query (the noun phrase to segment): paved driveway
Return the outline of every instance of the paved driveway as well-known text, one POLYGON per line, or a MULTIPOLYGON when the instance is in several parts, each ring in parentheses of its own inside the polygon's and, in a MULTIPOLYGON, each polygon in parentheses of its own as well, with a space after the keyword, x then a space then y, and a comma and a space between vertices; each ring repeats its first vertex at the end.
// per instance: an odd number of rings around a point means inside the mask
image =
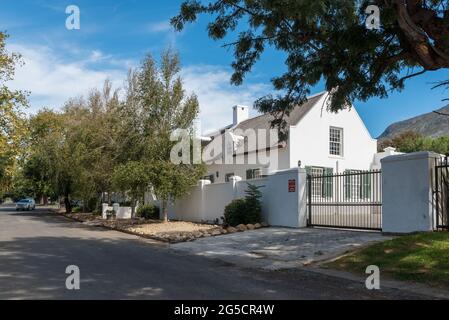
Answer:
POLYGON ((294 268, 338 256, 348 251, 366 244, 391 238, 378 233, 340 230, 318 229, 265 228, 256 230, 210 238, 203 238, 192 242, 175 244, 171 246, 177 250, 201 256, 218 259, 239 265, 272 270, 294 268))
POLYGON ((170 249, 165 245, 118 232, 89 227, 41 211, 17 213, 10 208, 0 207, 0 299, 258 299, 415 299, 424 297, 406 291, 387 289, 374 292, 365 289, 363 282, 347 280, 303 270, 295 270, 275 272, 243 268, 216 260, 170 249), (65 270, 67 265, 78 265, 81 273, 81 289, 77 291, 70 291, 65 288, 66 275, 65 270))

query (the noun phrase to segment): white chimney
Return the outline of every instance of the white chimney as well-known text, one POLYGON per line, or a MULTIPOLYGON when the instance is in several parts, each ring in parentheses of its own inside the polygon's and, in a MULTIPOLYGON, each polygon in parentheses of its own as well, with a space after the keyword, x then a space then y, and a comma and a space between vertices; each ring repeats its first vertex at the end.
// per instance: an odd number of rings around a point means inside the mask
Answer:
POLYGON ((248 119, 249 119, 249 107, 241 105, 237 105, 233 107, 233 124, 234 126, 248 119))

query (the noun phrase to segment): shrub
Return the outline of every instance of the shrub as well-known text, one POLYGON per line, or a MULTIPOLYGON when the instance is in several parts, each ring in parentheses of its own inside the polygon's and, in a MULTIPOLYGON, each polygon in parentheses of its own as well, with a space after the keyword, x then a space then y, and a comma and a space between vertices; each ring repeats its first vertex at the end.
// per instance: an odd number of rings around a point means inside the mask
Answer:
POLYGON ((256 186, 248 183, 248 188, 245 192, 247 196, 243 199, 238 199, 233 201, 225 208, 224 217, 224 223, 231 226, 236 226, 240 224, 253 224, 261 222, 261 204, 260 200, 262 196, 260 189, 261 187, 256 186))
POLYGON ((116 219, 116 214, 115 210, 111 209, 113 210, 106 210, 106 216, 108 220, 111 219, 116 219))
POLYGON ((92 212, 97 209, 101 206, 98 198, 95 197, 90 199, 87 202, 87 208, 88 212, 92 212))
POLYGON ((149 205, 145 205, 141 206, 137 209, 137 216, 146 219, 156 220, 160 219, 160 208, 154 205, 150 204, 149 205))
POLYGON ((82 211, 81 207, 76 207, 72 208, 72 213, 80 213, 82 211))
POLYGON ((247 208, 247 204, 245 199, 238 199, 233 201, 225 207, 224 216, 224 223, 231 226, 236 226, 243 223, 244 224, 246 220, 245 217, 245 213, 247 208))

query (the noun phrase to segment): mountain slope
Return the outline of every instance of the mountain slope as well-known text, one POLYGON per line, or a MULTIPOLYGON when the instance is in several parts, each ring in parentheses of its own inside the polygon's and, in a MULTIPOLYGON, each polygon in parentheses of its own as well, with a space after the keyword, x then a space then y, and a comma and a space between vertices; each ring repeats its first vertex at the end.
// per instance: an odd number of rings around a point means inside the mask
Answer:
MULTIPOLYGON (((425 136, 434 137, 449 135, 449 116, 445 116, 436 114, 435 112, 425 114, 406 120, 394 123, 387 128, 381 135, 378 139, 382 140, 391 138, 398 134, 408 131, 413 131, 421 134, 425 136)), ((449 105, 438 110, 440 112, 445 114, 449 114, 449 105)))

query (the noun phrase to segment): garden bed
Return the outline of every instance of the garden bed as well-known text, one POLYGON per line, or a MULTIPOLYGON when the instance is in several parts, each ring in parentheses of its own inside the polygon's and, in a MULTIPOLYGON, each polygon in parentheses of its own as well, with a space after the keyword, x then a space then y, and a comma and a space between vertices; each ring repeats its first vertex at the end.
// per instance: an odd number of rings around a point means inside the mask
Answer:
POLYGON ((217 236, 224 234, 239 232, 261 228, 262 224, 250 225, 240 225, 235 228, 224 228, 218 225, 204 224, 180 221, 163 222, 158 220, 147 220, 138 218, 122 220, 104 220, 98 215, 82 213, 73 213, 71 214, 63 214, 67 217, 91 226, 103 227, 132 234, 161 241, 173 243, 181 242, 192 241, 198 238, 217 236))

